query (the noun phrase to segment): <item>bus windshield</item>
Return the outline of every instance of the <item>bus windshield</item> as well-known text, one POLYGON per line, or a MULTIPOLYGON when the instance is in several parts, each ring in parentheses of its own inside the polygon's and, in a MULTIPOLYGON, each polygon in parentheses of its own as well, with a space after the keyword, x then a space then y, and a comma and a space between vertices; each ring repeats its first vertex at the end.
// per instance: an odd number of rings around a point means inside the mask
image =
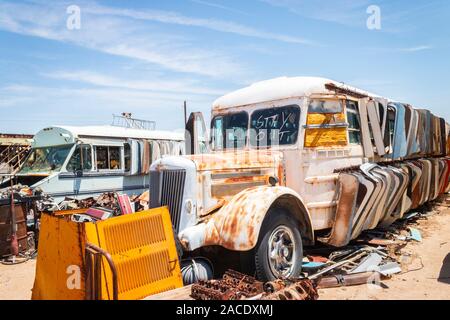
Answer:
POLYGON ((59 171, 67 158, 73 146, 74 145, 65 145, 61 146, 54 146, 39 148, 34 148, 26 160, 19 173, 19 174, 40 173, 47 173, 53 171, 59 171))
POLYGON ((213 118, 211 128, 211 134, 213 150, 238 149, 246 147, 248 124, 249 118, 247 112, 239 112, 231 114, 217 116, 213 118))

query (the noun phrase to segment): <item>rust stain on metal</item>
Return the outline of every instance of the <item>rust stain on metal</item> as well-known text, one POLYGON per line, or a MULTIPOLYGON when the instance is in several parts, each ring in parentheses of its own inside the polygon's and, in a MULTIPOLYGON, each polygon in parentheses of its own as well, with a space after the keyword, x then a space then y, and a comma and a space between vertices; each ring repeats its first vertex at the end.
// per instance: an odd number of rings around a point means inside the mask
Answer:
POLYGON ((192 285, 191 292, 191 297, 197 300, 239 300, 255 296, 263 292, 263 283, 250 276, 242 274, 233 270, 227 270, 221 280, 200 281, 199 283, 192 285))
POLYGON ((268 210, 274 201, 286 193, 286 188, 275 188, 267 186, 260 186, 247 189, 236 195, 231 202, 228 203, 217 212, 206 220, 205 236, 203 241, 205 246, 212 245, 220 245, 228 249, 245 251, 251 249, 255 246, 258 239, 259 229, 268 210))
POLYGON ((308 279, 302 279, 295 282, 288 284, 290 280, 284 281, 283 280, 272 283, 271 289, 277 289, 276 291, 266 294, 262 296, 261 300, 317 300, 319 296, 316 287, 312 281, 308 279))

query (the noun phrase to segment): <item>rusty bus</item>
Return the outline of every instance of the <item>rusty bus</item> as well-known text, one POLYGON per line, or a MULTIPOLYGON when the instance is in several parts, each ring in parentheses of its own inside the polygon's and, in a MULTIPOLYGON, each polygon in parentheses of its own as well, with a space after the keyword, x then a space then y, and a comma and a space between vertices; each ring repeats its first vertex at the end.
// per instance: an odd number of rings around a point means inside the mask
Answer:
POLYGON ((190 135, 186 142, 193 155, 176 157, 165 157, 153 163, 150 173, 150 201, 152 207, 169 206, 173 226, 187 256, 199 249, 216 246, 250 255, 250 260, 258 277, 263 280, 298 276, 301 270, 303 246, 312 245, 318 241, 337 247, 346 245, 363 231, 390 224, 407 212, 449 191, 448 124, 427 110, 414 108, 409 104, 401 103, 328 79, 304 77, 292 77, 263 81, 224 96, 215 101, 212 108, 210 138, 207 134, 202 115, 198 113, 192 114, 187 124, 190 135))

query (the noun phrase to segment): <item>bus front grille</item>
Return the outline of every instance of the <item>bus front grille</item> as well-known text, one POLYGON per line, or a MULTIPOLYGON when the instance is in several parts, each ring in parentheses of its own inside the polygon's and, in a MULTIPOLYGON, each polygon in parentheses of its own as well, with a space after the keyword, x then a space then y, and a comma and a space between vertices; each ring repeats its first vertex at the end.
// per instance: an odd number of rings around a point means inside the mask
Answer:
POLYGON ((165 169, 160 171, 155 170, 150 172, 150 208, 154 208, 162 206, 168 206, 170 213, 173 226, 176 233, 178 233, 180 225, 183 198, 186 175, 186 169, 165 169))

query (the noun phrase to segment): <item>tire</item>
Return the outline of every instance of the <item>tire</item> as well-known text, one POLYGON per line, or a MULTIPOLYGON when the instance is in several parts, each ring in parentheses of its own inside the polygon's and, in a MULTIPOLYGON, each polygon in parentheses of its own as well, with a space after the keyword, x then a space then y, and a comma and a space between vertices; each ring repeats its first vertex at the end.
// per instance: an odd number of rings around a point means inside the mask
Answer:
POLYGON ((260 281, 272 281, 281 278, 295 278, 300 275, 303 256, 303 249, 301 235, 298 226, 298 222, 284 211, 279 209, 274 209, 269 212, 262 225, 259 237, 258 242, 255 248, 255 261, 256 275, 260 281), (272 254, 269 254, 269 247, 270 245, 272 254))

